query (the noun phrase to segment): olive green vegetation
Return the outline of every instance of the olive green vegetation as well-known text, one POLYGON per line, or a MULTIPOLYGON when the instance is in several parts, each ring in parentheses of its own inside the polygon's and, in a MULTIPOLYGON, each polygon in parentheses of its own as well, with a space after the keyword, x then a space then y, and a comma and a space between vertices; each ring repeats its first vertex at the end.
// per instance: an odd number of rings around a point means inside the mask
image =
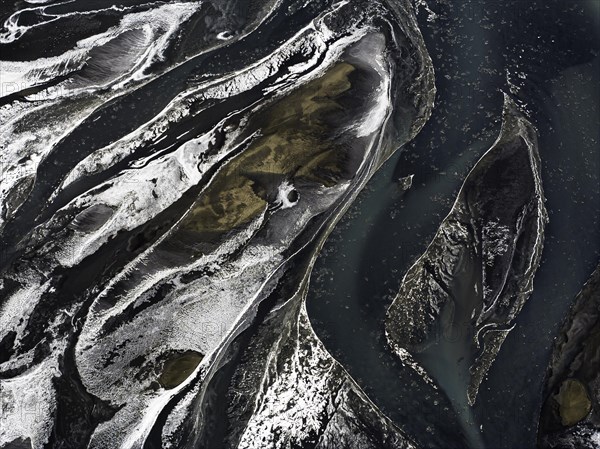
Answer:
POLYGON ((328 116, 333 112, 342 108, 338 102, 340 96, 352 87, 348 77, 355 69, 352 65, 342 62, 332 67, 321 77, 308 83, 273 105, 263 115, 265 124, 261 128, 261 135, 246 150, 223 167, 203 194, 198 203, 184 221, 184 228, 191 231, 213 233, 227 232, 252 220, 266 209, 268 202, 267 193, 270 187, 264 180, 280 178, 295 179, 317 182, 327 186, 335 185, 342 176, 343 149, 327 138, 329 128, 326 123, 328 116))
POLYGON ((586 417, 589 413, 591 409, 591 402, 585 387, 582 383, 575 379, 567 379, 562 384, 556 399, 559 406, 559 410, 561 421, 563 425, 569 427, 574 425, 586 417))
POLYGON ((202 354, 192 351, 188 351, 182 354, 178 354, 165 362, 162 372, 157 380, 163 388, 168 389, 175 388, 188 378, 196 368, 203 358, 202 354))

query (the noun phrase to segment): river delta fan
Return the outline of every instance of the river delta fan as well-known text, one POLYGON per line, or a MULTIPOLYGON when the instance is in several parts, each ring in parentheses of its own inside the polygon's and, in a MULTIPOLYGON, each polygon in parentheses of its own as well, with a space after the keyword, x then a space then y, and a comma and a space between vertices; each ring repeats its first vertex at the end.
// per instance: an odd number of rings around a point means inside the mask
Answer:
POLYGON ((597 337, 597 265, 600 254, 600 169, 598 104, 600 71, 594 6, 588 0, 526 0, 449 2, 441 0, 240 0, 112 1, 10 0, 0 3, 0 449, 42 449, 451 449, 599 447, 597 337))
MULTIPOLYGON (((165 36, 160 58, 140 51, 143 67, 136 75, 125 62, 144 44, 133 21, 160 13, 162 6, 137 5, 124 8, 121 20, 106 20, 106 31, 95 30, 76 51, 55 56, 57 64, 80 55, 82 62, 58 74, 48 66, 46 76, 65 76, 66 95, 39 103, 56 114, 35 126, 57 137, 44 145, 44 157, 36 159, 36 146, 19 149, 38 165, 29 168, 38 181, 26 188, 14 187, 4 191, 14 205, 4 213, 5 243, 12 256, 2 285, 5 308, 23 317, 23 326, 5 314, 3 392, 14 401, 23 387, 40 393, 41 420, 20 424, 18 410, 8 414, 0 435, 4 444, 29 444, 33 447, 249 447, 307 445, 336 448, 340 440, 361 441, 361 447, 414 447, 411 438, 384 416, 322 346, 313 333, 304 310, 304 291, 318 248, 353 198, 391 153, 417 133, 429 115, 433 92, 432 68, 409 6, 375 2, 302 5, 293 3, 242 6, 191 2, 181 5, 187 15, 180 17, 179 31, 165 36), (295 405, 281 402, 281 389, 290 391, 295 382, 301 400, 295 405), (280 382, 272 383, 268 374, 273 356, 283 363, 280 382), (182 38, 192 33, 217 34, 200 47, 182 38), (273 407, 288 411, 279 431, 273 433, 273 407), (235 381, 265 371, 263 387, 235 381), (238 29, 225 44, 221 37, 238 12, 238 29), (121 54, 110 71, 102 69, 114 51, 121 54), (264 30, 279 34, 278 40, 261 41, 264 30), (71 122, 61 118, 67 109, 81 114, 71 122), (211 24, 199 20, 208 13, 216 20, 211 24), (280 342, 268 341, 280 327, 280 342), (29 216, 34 227, 19 226, 29 216)), ((25 128, 39 110, 30 105, 16 106, 9 134, 25 128)), ((42 6, 35 10, 42 16, 56 7, 42 6)), ((28 31, 13 40, 26 42, 28 31)))

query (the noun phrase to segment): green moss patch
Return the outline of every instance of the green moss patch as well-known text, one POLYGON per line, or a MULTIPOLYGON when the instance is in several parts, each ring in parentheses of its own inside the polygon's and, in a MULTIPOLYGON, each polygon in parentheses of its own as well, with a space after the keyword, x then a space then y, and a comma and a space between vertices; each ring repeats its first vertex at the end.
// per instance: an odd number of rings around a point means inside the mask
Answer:
POLYGON ((575 379, 567 379, 562 384, 556 399, 559 405, 559 409, 562 425, 569 427, 574 425, 586 417, 591 409, 591 402, 586 389, 582 383, 575 379))

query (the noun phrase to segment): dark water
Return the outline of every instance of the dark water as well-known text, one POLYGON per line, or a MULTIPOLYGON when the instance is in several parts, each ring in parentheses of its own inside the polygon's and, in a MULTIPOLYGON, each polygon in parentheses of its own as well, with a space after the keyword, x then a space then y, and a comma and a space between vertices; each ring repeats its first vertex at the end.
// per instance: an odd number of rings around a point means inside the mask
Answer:
MULTIPOLYGON (((416 140, 382 167, 334 231, 315 266, 308 301, 309 316, 319 337, 381 409, 425 446, 460 447, 465 436, 473 447, 500 448, 534 448, 542 386, 553 339, 573 299, 600 259, 600 150, 599 146, 600 64, 599 56, 600 2, 592 1, 451 1, 428 2, 434 16, 421 6, 418 19, 436 70, 437 99, 432 117, 416 140), (426 405, 428 388, 415 379, 414 371, 395 362, 383 338, 383 318, 405 272, 426 247, 451 205, 466 173, 495 139, 499 131, 503 92, 509 93, 520 103, 538 129, 543 183, 549 217, 541 265, 534 280, 534 291, 516 321, 480 389, 478 399, 472 410, 465 409, 457 391, 446 391, 448 397, 453 398, 454 411, 426 405), (404 195, 396 179, 414 173, 413 186, 404 195), (450 436, 438 426, 446 420, 463 422, 450 436)), ((438 373, 451 370, 440 353, 438 373)), ((449 384, 441 377, 438 384, 449 384)))

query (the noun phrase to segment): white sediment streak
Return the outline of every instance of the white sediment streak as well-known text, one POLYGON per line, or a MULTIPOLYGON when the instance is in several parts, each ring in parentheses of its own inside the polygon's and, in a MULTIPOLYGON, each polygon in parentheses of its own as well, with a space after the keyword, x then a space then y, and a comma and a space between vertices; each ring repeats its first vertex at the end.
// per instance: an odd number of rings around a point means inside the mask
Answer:
MULTIPOLYGON (((1 412, 0 419, 0 447, 19 439, 25 440, 29 438, 32 449, 42 449, 48 441, 54 424, 54 418, 56 407, 56 394, 52 379, 59 375, 57 355, 52 355, 42 362, 19 376, 8 379, 0 379, 0 408, 1 412)), ((58 341, 54 343, 57 347, 64 346, 64 343, 58 341)))
MULTIPOLYGON (((198 9, 200 2, 164 5, 145 12, 133 13, 124 17, 119 24, 104 33, 79 41, 75 48, 59 56, 31 62, 0 62, 2 73, 2 96, 66 75, 90 63, 97 55, 90 58, 91 52, 109 44, 111 40, 118 38, 128 32, 135 32, 137 37, 128 41, 129 49, 122 55, 114 55, 112 63, 120 62, 121 66, 113 66, 106 73, 86 79, 85 75, 72 77, 56 85, 26 97, 28 103, 10 103, 0 108, 0 207, 0 229, 3 225, 3 215, 11 216, 27 197, 28 193, 25 186, 18 195, 14 188, 27 179, 35 179, 39 163, 52 152, 55 146, 101 105, 122 93, 133 82, 137 84, 151 75, 144 73, 155 61, 159 60, 181 23, 189 18, 198 9), (7 210, 7 197, 12 191, 11 210, 7 210), (31 123, 35 123, 35 134, 31 130, 31 123)), ((112 49, 102 56, 107 65, 112 49)))

